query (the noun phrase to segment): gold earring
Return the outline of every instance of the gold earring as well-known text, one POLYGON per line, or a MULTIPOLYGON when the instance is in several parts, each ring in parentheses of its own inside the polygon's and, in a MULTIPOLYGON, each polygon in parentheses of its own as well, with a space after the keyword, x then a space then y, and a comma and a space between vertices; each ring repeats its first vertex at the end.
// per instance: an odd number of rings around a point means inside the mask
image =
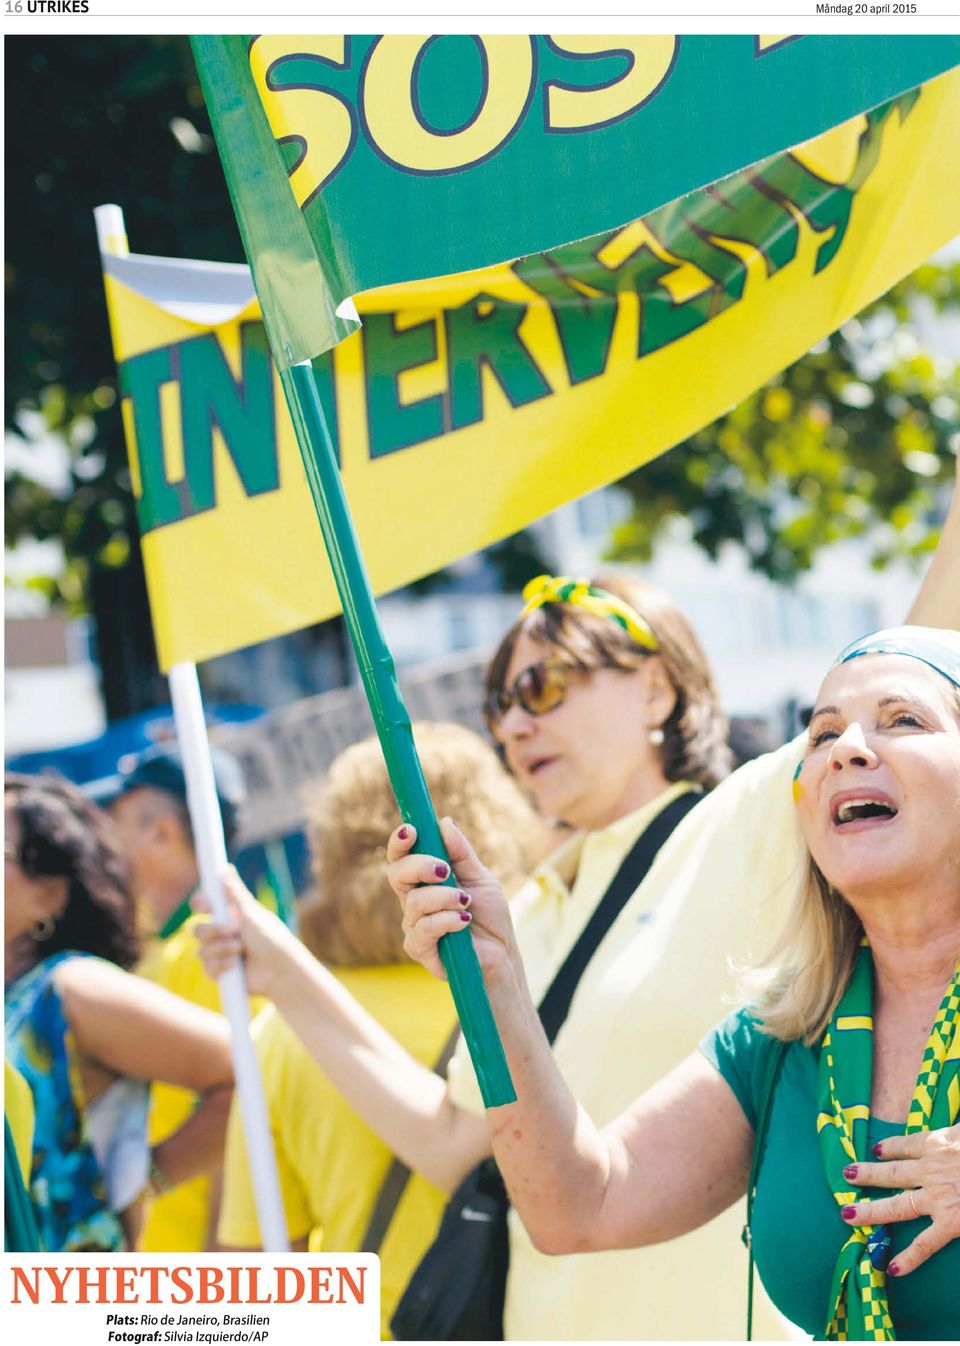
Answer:
POLYGON ((44 942, 50 939, 54 934, 56 927, 56 921, 51 918, 43 918, 35 922, 30 932, 31 938, 36 942, 44 942))

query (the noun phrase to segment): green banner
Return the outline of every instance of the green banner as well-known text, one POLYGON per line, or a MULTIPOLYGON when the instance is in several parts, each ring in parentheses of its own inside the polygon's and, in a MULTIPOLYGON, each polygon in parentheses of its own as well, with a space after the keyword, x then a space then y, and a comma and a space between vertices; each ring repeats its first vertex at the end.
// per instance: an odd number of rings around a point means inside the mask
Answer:
MULTIPOLYGON (((814 139, 595 238, 478 271, 369 291, 356 300, 363 328, 313 361, 326 418, 375 590, 384 593, 529 525, 533 519, 630 471, 694 432, 794 360, 960 231, 960 74, 958 69, 814 139)), ((161 666, 206 659, 327 617, 340 607, 331 574, 320 559, 317 523, 247 267, 130 256, 103 259, 145 563, 161 666)))
POLYGON ((197 64, 275 353, 283 364, 314 356, 352 330, 335 312, 345 298, 377 286, 459 272, 545 250, 612 229, 864 112, 960 63, 960 37, 546 36, 264 36, 194 37, 197 64))

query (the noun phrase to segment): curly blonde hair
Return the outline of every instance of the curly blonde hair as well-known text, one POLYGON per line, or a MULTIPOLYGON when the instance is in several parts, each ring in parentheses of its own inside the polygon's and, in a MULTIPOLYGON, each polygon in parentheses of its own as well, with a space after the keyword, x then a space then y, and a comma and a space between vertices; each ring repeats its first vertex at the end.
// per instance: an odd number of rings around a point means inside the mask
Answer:
MULTIPOLYGON (((322 787, 308 799, 307 833, 315 891, 300 905, 300 938, 327 965, 346 967, 377 966, 406 962, 398 904, 385 878, 385 841, 401 821, 377 738, 371 737, 346 749, 334 762, 322 787)), ((414 726, 414 738, 438 817, 452 816, 481 855, 489 860, 507 892, 517 888, 542 850, 542 824, 498 760, 494 751, 475 733, 457 724, 423 722, 414 726)))

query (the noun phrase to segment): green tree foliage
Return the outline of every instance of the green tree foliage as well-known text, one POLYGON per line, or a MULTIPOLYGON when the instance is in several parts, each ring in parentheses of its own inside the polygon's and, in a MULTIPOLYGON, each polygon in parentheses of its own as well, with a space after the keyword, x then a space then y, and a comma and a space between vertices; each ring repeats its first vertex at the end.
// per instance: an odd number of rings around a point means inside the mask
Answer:
MULTIPOLYGON (((93 612, 108 713, 112 718, 167 700, 166 685, 157 673, 116 385, 92 210, 104 202, 121 204, 134 251, 242 262, 243 253, 187 39, 179 37, 52 37, 8 38, 6 98, 7 133, 6 428, 20 434, 31 417, 62 439, 69 457, 68 477, 59 489, 14 464, 6 473, 5 542, 9 547, 24 539, 60 539, 66 561, 60 574, 31 581, 50 601, 75 613, 93 612)), ((544 567, 528 534, 493 548, 489 560, 510 585, 518 572, 544 567)), ((341 621, 319 627, 313 638, 330 646, 346 668, 341 621)), ((445 582, 442 576, 422 582, 427 590, 445 582)))
POLYGON ((959 445, 960 367, 955 360, 933 357, 922 349, 915 332, 918 316, 960 310, 960 264, 922 266, 806 355, 707 427, 622 482, 633 498, 632 515, 616 528, 609 556, 620 561, 649 560, 658 538, 678 516, 687 519, 694 541, 713 558, 727 541, 741 544, 754 568, 776 580, 791 580, 810 566, 819 548, 843 539, 869 535, 872 562, 880 569, 894 557, 918 557, 931 551, 937 541, 937 486, 952 479, 959 445))
POLYGON ((51 600, 73 611, 93 611, 99 636, 108 713, 116 716, 154 703, 166 694, 156 671, 120 417, 92 209, 105 201, 121 204, 135 249, 159 253, 242 261, 242 252, 186 38, 172 36, 8 37, 6 41, 6 341, 5 426, 20 432, 25 412, 40 412, 47 429, 62 437, 69 455, 69 478, 62 490, 41 485, 28 468, 7 473, 5 539, 9 547, 24 538, 61 539, 67 564, 59 577, 36 582, 51 600))
MULTIPOLYGON (((17 430, 23 408, 41 409, 47 427, 65 436, 74 469, 69 492, 57 500, 21 477, 7 483, 7 541, 23 536, 61 537, 69 558, 111 563, 124 558, 131 515, 129 488, 92 209, 111 200, 123 206, 134 247, 162 254, 242 261, 242 253, 186 39, 103 36, 92 38, 13 37, 6 44, 6 109, 11 130, 7 137, 6 426, 17 430)), ((63 598, 77 600, 78 589, 68 584, 63 598)))

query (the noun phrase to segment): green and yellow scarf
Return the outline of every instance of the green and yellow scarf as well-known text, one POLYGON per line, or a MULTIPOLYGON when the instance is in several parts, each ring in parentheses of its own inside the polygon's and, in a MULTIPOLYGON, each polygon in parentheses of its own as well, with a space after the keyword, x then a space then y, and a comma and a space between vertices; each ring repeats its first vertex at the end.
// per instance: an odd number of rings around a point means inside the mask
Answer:
MULTIPOLYGON (((863 1199, 842 1174, 846 1165, 871 1159, 867 1146, 873 1058, 873 967, 869 944, 864 939, 848 986, 824 1036, 820 1055, 818 1132, 827 1181, 839 1208, 863 1199)), ((896 1341, 886 1293, 886 1270, 891 1242, 884 1226, 861 1226, 851 1229, 837 1259, 831 1289, 824 1340, 896 1341)), ((959 964, 935 1019, 924 1053, 904 1133, 944 1128, 954 1123, 960 1111, 960 976, 959 964)))

